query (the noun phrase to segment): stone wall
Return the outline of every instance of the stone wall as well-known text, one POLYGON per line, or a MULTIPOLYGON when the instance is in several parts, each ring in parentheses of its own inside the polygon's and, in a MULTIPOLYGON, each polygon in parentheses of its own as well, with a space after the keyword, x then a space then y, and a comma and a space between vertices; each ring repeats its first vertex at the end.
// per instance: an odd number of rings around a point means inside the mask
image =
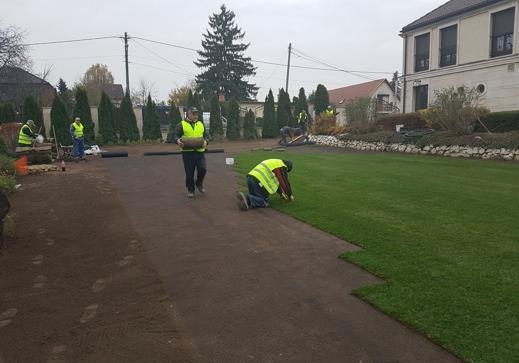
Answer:
POLYGON ((350 149, 360 151, 396 152, 412 154, 433 155, 445 156, 459 158, 489 159, 496 160, 514 160, 519 161, 519 150, 503 149, 488 149, 480 147, 456 146, 436 146, 430 145, 420 148, 415 145, 409 144, 388 144, 381 142, 370 142, 349 140, 344 142, 334 136, 316 135, 311 135, 309 139, 319 145, 350 149))

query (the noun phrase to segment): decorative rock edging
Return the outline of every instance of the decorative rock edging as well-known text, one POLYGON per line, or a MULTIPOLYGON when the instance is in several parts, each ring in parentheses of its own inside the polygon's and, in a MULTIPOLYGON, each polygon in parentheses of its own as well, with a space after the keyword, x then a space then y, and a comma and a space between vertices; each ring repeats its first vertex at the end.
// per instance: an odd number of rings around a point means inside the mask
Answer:
POLYGON ((501 160, 514 160, 519 161, 519 149, 515 150, 507 149, 495 149, 478 147, 460 146, 436 146, 430 145, 420 148, 412 144, 388 144, 381 142, 370 142, 350 140, 348 141, 343 141, 334 136, 320 135, 310 135, 309 140, 314 142, 319 145, 350 149, 361 151, 398 152, 411 154, 434 155, 453 157, 458 158, 460 157, 467 158, 501 160))

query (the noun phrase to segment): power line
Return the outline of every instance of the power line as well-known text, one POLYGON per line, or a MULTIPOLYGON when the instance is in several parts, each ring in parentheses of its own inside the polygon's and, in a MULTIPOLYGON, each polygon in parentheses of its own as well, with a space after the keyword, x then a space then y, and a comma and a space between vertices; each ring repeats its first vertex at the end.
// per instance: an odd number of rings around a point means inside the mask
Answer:
POLYGON ((145 64, 141 63, 133 62, 134 61, 129 61, 130 65, 131 64, 137 65, 153 69, 164 71, 172 73, 184 75, 184 76, 191 77, 191 74, 185 73, 180 72, 167 69, 150 65, 145 64))
POLYGON ((48 45, 53 44, 71 43, 76 42, 91 41, 95 40, 112 39, 119 38, 117 39, 121 39, 124 37, 120 36, 103 36, 105 37, 84 38, 80 39, 62 40, 55 41, 41 42, 22 44, 25 46, 48 45))
MULTIPOLYGON (((134 42, 151 53, 168 63, 181 70, 187 73, 189 73, 193 76, 195 75, 191 72, 185 69, 170 61, 166 58, 162 56, 154 51, 148 48, 136 40, 134 40, 134 42)), ((134 39, 138 39, 135 37, 131 38, 134 39)))
POLYGON ((198 52, 198 50, 196 49, 178 45, 170 43, 143 38, 134 36, 133 39, 137 39, 153 43, 164 45, 177 48, 191 51, 196 52, 198 52))
POLYGON ((124 57, 124 55, 101 55, 99 56, 91 56, 75 57, 71 57, 53 58, 49 58, 33 59, 36 61, 50 61, 69 60, 75 60, 88 59, 107 58, 124 57))

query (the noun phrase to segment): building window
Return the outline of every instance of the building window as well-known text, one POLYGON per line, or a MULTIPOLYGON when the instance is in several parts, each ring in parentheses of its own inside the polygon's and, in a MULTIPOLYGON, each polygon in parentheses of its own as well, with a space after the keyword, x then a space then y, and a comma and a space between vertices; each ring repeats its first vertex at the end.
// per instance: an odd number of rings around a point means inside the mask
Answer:
POLYGON ((428 108, 428 85, 423 85, 425 86, 420 86, 414 87, 415 105, 415 111, 423 110, 428 108))
POLYGON ((415 37, 415 72, 423 71, 429 69, 430 44, 430 34, 428 33, 415 37))
POLYGON ((494 57, 505 55, 512 54, 513 50, 514 26, 515 8, 512 8, 492 14, 492 19, 491 56, 494 57))
POLYGON ((457 24, 440 30, 441 47, 440 48, 440 67, 455 65, 457 62, 457 24))
POLYGON ((392 112, 393 110, 393 105, 389 102, 390 98, 389 95, 385 94, 378 94, 376 98, 377 100, 377 112, 392 112))

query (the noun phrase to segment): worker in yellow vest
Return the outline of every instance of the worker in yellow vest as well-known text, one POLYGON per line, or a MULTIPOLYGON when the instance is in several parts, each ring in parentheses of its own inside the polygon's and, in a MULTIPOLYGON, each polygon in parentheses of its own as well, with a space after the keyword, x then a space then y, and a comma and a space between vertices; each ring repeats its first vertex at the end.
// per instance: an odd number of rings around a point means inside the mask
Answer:
POLYGON ((299 114, 298 113, 297 122, 299 127, 302 135, 306 135, 307 126, 308 122, 308 115, 306 111, 305 110, 301 110, 299 114))
POLYGON ((208 135, 204 125, 198 118, 198 109, 195 107, 189 107, 187 114, 187 118, 181 121, 176 127, 174 135, 173 142, 179 145, 182 150, 182 155, 186 178, 187 197, 192 199, 195 195, 195 187, 203 195, 206 191, 204 187, 204 179, 207 171, 206 166, 205 152, 208 142, 208 135), (190 147, 184 144, 188 144, 194 140, 200 140, 202 144, 198 147, 190 147), (196 171, 196 181, 195 178, 195 169, 196 171))
POLYGON ((247 176, 247 185, 249 193, 248 196, 241 192, 237 192, 238 204, 239 209, 244 211, 255 208, 265 208, 269 206, 269 196, 278 193, 284 199, 288 201, 293 201, 294 197, 292 191, 288 178, 288 173, 293 169, 293 164, 290 160, 273 159, 269 159, 263 161, 252 169, 247 176))
POLYGON ((334 117, 335 115, 335 113, 331 105, 329 105, 325 111, 323 112, 325 112, 325 116, 328 117, 334 117))
POLYGON ((33 120, 28 120, 20 129, 19 133, 18 142, 18 146, 21 147, 30 147, 32 146, 34 141, 37 136, 36 131, 36 126, 33 120))
POLYGON ((73 152, 75 157, 80 159, 84 159, 84 127, 81 121, 80 117, 76 117, 74 122, 70 126, 70 133, 72 137, 73 143, 73 152))

